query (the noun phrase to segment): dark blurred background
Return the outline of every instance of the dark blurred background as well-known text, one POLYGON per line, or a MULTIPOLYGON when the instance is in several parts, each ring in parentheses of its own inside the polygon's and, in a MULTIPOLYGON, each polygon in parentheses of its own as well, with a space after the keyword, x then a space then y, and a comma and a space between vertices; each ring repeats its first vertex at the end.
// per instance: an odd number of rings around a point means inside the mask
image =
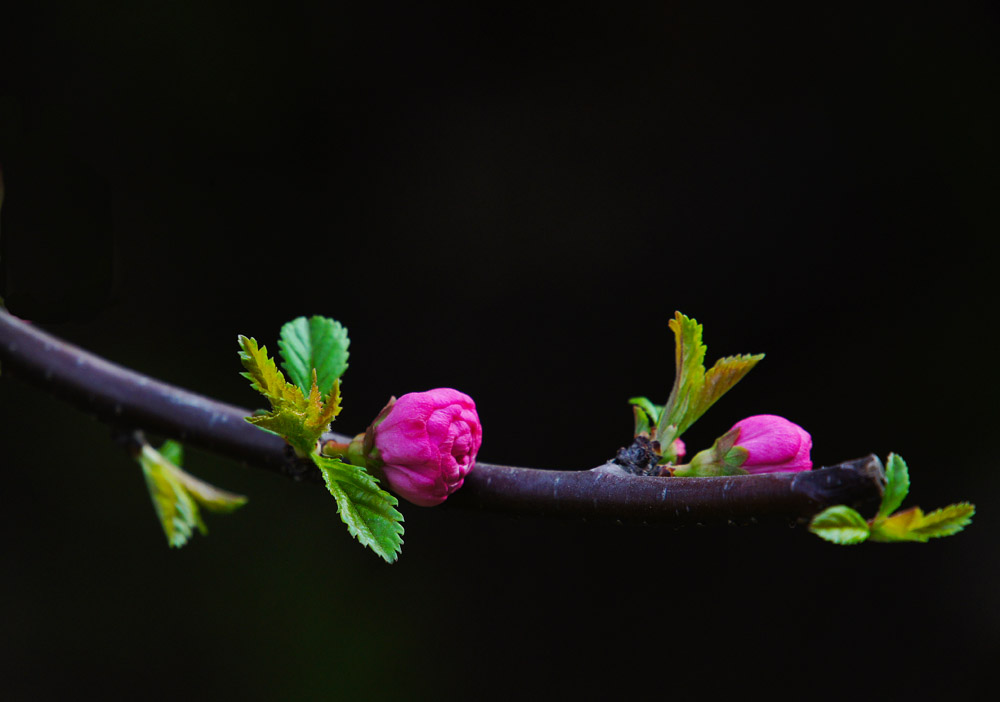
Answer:
POLYGON ((482 460, 567 469, 597 466, 630 440, 629 396, 665 400, 674 372, 668 318, 678 309, 704 322, 710 362, 722 354, 765 351, 767 359, 688 433, 689 447, 702 448, 746 414, 782 413, 811 431, 818 465, 897 450, 911 465, 911 504, 930 509, 963 499, 980 507, 968 531, 927 545, 833 547, 800 528, 675 528, 589 523, 405 506, 406 543, 400 562, 389 567, 349 538, 326 491, 192 450, 186 465, 195 474, 251 498, 233 517, 209 516, 210 535, 172 552, 160 532, 139 470, 93 419, 11 378, 0 379, 3 556, 0 695, 7 699, 72 699, 89 689, 122 699, 498 699, 555 694, 580 699, 766 692, 816 700, 880 694, 922 699, 949 696, 992 677, 1000 651, 998 590, 995 318, 1000 44, 996 9, 982 3, 785 6, 654 2, 590 9, 571 3, 512 9, 510 3, 386 4, 212 2, 23 3, 0 18, 0 160, 7 185, 0 242, 1 295, 12 312, 123 365, 241 406, 261 403, 238 373, 236 334, 249 334, 272 346, 282 323, 303 313, 333 315, 350 329, 353 345, 339 430, 360 432, 390 395, 451 385, 475 397, 486 429, 482 460))

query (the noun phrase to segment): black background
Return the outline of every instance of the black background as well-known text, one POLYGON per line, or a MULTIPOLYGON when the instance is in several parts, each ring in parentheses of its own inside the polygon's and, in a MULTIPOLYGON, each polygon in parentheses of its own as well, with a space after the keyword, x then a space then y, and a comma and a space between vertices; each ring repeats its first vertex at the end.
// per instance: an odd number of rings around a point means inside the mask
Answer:
POLYGON ((251 497, 233 517, 208 517, 212 534, 174 552, 164 544, 138 470, 95 421, 12 379, 0 380, 4 564, 1 593, 3 697, 10 699, 72 698, 88 690, 139 699, 496 699, 552 693, 580 698, 765 693, 813 700, 872 695, 944 699, 991 678, 1000 650, 998 589, 994 236, 998 230, 998 16, 982 3, 767 9, 748 4, 654 3, 587 9, 575 3, 512 10, 509 3, 365 4, 362 10, 302 2, 100 2, 62 6, 26 3, 0 20, 0 158, 7 186, 0 259, 4 297, 11 311, 126 366, 245 407, 260 403, 238 373, 235 336, 244 332, 272 346, 281 323, 301 314, 333 315, 352 331, 341 432, 360 432, 390 395, 451 385, 475 397, 485 428, 482 460, 552 468, 588 468, 630 440, 629 396, 665 399, 674 369, 667 319, 679 309, 705 323, 709 356, 766 351, 765 361, 685 436, 696 450, 748 414, 782 413, 811 431, 818 465, 897 450, 911 467, 911 503, 930 509, 961 499, 978 503, 974 525, 956 537, 921 545, 833 547, 800 528, 676 528, 600 524, 407 506, 404 555, 391 567, 349 539, 326 492, 191 450, 186 466, 201 477, 251 497))

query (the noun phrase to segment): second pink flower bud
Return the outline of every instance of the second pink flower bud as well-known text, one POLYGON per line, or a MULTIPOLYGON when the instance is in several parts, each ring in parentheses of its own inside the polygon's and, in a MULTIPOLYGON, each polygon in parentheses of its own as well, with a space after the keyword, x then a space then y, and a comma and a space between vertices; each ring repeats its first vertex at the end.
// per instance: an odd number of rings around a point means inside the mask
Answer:
POLYGON ((710 448, 696 454, 689 464, 671 468, 670 473, 677 476, 708 476, 731 475, 744 473, 755 474, 804 471, 812 468, 811 454, 812 442, 811 436, 800 426, 782 417, 775 415, 755 415, 739 421, 710 448))
POLYGON ((811 454, 812 442, 811 435, 798 425, 782 417, 775 415, 755 415, 737 422, 730 431, 739 430, 735 445, 747 450, 747 456, 740 467, 752 474, 805 471, 812 468, 811 454))

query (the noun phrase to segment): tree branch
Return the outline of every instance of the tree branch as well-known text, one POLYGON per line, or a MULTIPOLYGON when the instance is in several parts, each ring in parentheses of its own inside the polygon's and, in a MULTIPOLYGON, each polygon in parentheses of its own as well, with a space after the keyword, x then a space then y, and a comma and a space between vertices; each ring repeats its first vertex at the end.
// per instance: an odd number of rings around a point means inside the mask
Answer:
MULTIPOLYGON (((589 470, 557 471, 477 463, 462 489, 449 498, 447 505, 551 515, 681 523, 743 522, 776 518, 794 520, 808 517, 833 504, 849 504, 862 508, 878 504, 884 479, 882 465, 875 455, 808 472, 709 478, 654 477, 631 475, 610 462, 589 470)), ((4 375, 12 374, 121 430, 139 429, 178 439, 184 443, 300 480, 322 483, 319 473, 309 461, 296 458, 280 437, 264 432, 243 420, 252 412, 162 382, 113 363, 52 336, 0 309, 0 361, 4 375)), ((349 437, 331 433, 328 438, 348 442, 349 437)))

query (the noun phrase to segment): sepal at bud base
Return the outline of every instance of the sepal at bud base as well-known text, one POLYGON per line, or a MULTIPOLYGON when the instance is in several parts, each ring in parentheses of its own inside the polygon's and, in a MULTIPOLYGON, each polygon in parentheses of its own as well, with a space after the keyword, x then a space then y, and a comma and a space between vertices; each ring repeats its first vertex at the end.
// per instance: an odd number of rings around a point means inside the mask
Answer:
POLYGON ((363 445, 362 450, 369 468, 374 471, 377 475, 381 475, 381 468, 383 464, 379 450, 375 445, 375 433, 378 427, 388 416, 392 410, 397 400, 396 396, 391 396, 387 403, 368 427, 363 435, 363 445))
POLYGON ((671 471, 675 475, 728 475, 748 473, 753 474, 802 471, 811 469, 812 465, 810 455, 812 444, 811 436, 803 428, 778 415, 755 415, 739 421, 708 450, 697 454, 689 466, 681 466, 671 471))
POLYGON ((672 474, 679 477, 740 475, 748 472, 741 467, 750 455, 747 449, 736 444, 740 433, 739 428, 734 428, 717 439, 711 448, 701 451, 693 457, 690 463, 670 469, 672 474))
POLYGON ((354 465, 367 468, 377 478, 381 475, 371 469, 377 462, 377 451, 374 450, 375 456, 366 453, 364 448, 365 444, 365 434, 359 434, 349 443, 347 454, 348 462, 354 465))
POLYGON ((352 465, 364 468, 377 478, 384 479, 383 464, 380 451, 375 445, 375 432, 377 428, 389 414, 396 402, 396 397, 392 396, 385 406, 367 428, 365 432, 358 434, 348 443, 343 443, 331 440, 323 443, 320 450, 323 456, 339 458, 352 465))

